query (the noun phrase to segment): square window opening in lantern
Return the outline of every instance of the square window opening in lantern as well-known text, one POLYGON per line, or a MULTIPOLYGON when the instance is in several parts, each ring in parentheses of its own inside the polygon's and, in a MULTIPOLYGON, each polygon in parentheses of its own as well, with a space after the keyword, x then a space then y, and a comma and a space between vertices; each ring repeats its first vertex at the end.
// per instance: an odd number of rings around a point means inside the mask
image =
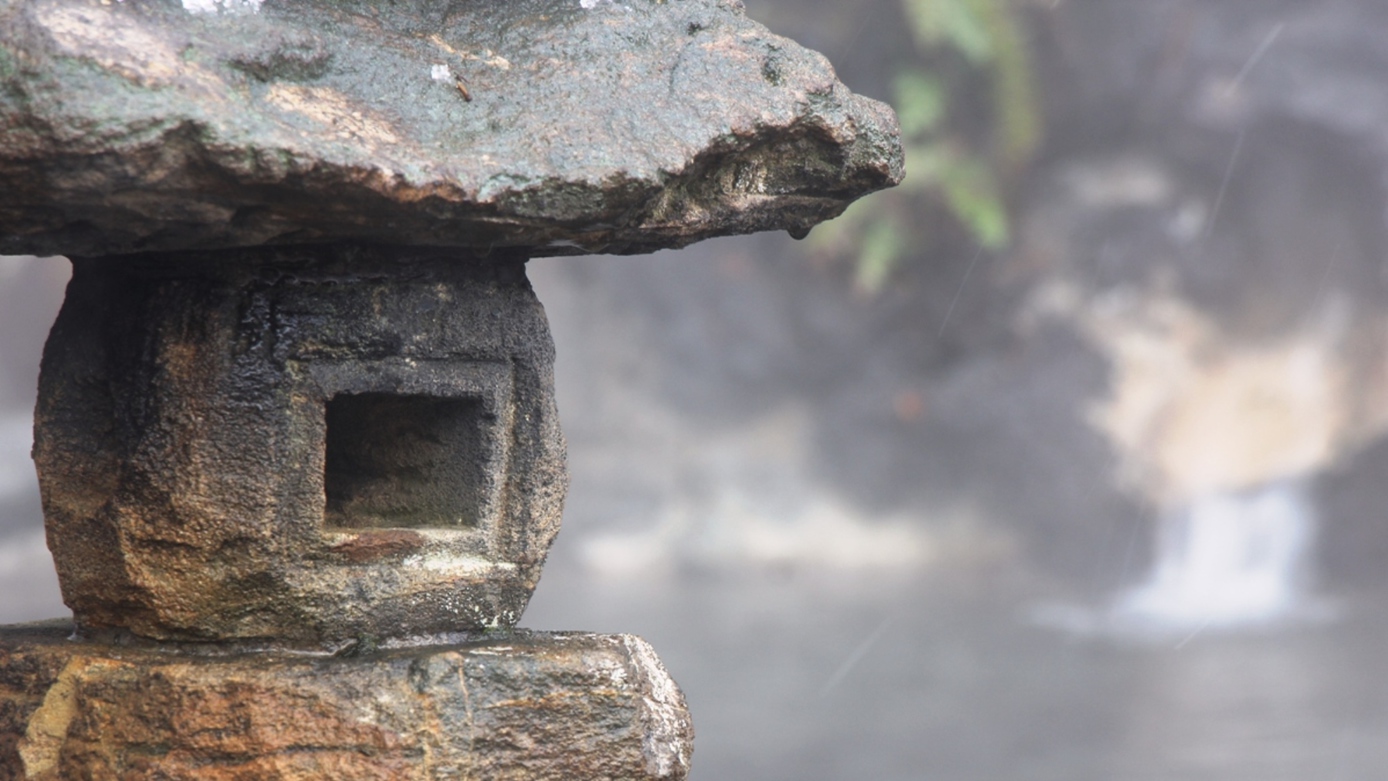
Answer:
POLYGON ((407 528, 462 529, 478 527, 485 499, 485 465, 491 461, 494 438, 488 429, 494 420, 479 397, 448 398, 382 393, 337 394, 326 404, 325 499, 325 526, 330 529, 407 528))

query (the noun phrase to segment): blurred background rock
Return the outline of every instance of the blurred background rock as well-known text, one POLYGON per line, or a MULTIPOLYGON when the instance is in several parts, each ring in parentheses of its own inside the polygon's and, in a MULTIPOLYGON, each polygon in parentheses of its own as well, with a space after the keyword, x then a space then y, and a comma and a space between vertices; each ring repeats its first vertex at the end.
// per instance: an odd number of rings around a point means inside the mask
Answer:
POLYGON ((56 576, 44 539, 37 480, 29 453, 32 442, 33 411, 36 397, 38 371, 44 340, 62 302, 64 285, 70 273, 68 261, 61 258, 0 257, 0 596, 0 620, 6 623, 68 614, 58 593, 56 576))
MULTIPOLYGON (((1388 676, 1384 667, 1388 476, 1388 325, 1384 181, 1388 164, 1388 6, 1367 0, 747 0, 750 15, 829 57, 851 88, 897 106, 908 142, 908 184, 865 200, 800 243, 781 235, 726 239, 648 257, 536 259, 530 270, 558 343, 557 383, 573 478, 562 532, 523 625, 641 633, 654 643, 687 693, 697 726, 694 779, 1370 779, 1388 765, 1388 676), (1129 634, 1107 620, 1136 586, 1208 587, 1201 523, 1230 513, 1255 519, 1252 535, 1223 549, 1241 571, 1276 570, 1286 592, 1233 603, 1230 614, 1200 613, 1166 633, 1129 634), (1322 606, 1313 619, 1285 607, 1299 599, 1322 606), (1274 568, 1278 545, 1297 549, 1274 568)), ((0 260, 0 621, 60 614, 27 451, 36 361, 67 272, 63 260, 0 260)))

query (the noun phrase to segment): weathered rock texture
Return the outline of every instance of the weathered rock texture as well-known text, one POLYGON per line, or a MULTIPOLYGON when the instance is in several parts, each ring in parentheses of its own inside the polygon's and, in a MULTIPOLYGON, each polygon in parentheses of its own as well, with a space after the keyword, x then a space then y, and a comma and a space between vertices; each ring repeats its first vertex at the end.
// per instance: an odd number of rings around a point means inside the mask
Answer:
POLYGON ((344 240, 476 248, 527 248, 530 254, 633 253, 683 245, 709 236, 777 229, 799 234, 837 214, 855 197, 900 181, 903 163, 892 110, 846 90, 825 59, 747 19, 738 0, 525 0, 516 2, 227 0, 200 14, 201 1, 9 0, 0 4, 0 189, 0 253, 98 255, 344 240))
POLYGON ((146 637, 182 640, 261 639, 303 645, 512 625, 524 609, 560 520, 566 476, 552 389, 553 344, 519 258, 478 259, 457 251, 290 248, 75 261, 73 281, 44 355, 34 448, 48 531, 65 599, 84 629, 124 628, 146 637))
POLYGON ((683 696, 643 640, 622 635, 511 633, 454 645, 380 652, 365 658, 345 659, 264 654, 222 657, 65 641, 70 625, 0 629, 0 779, 154 779, 216 781, 315 779, 525 779, 529 781, 588 779, 682 779, 688 771, 693 735, 683 696))

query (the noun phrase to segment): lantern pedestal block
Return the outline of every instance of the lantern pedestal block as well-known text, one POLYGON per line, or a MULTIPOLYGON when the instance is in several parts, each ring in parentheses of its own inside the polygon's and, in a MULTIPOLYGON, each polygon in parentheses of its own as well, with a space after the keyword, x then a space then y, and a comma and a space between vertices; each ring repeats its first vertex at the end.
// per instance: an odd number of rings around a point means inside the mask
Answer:
POLYGON ((179 647, 128 638, 123 643, 72 640, 73 625, 58 621, 0 628, 0 779, 144 778, 213 780, 366 779, 671 779, 687 774, 694 732, 681 695, 647 643, 633 636, 515 631, 478 634, 435 645, 372 649, 348 645, 337 655, 179 647))

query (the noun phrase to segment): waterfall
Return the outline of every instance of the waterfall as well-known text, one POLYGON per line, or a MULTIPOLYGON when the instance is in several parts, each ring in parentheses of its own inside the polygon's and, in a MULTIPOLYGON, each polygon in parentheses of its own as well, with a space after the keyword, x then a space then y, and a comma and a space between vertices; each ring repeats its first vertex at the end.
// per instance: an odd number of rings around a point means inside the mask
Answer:
POLYGON ((1306 479, 1290 479, 1235 493, 1217 493, 1200 497, 1186 506, 1169 511, 1160 518, 1155 560, 1146 582, 1121 595, 1112 608, 1111 620, 1118 626, 1172 631, 1238 627, 1271 623, 1319 612, 1308 598, 1317 515, 1306 479))
POLYGON ((1254 489, 1209 494, 1163 514, 1159 519, 1154 560, 1144 581, 1097 608, 1053 601, 1032 606, 1027 612, 1030 622, 1082 635, 1106 635, 1153 639, 1179 635, 1188 640, 1200 632, 1277 626, 1299 622, 1321 622, 1335 617, 1334 604, 1312 594, 1313 559, 1318 518, 1307 478, 1277 480, 1254 489))

